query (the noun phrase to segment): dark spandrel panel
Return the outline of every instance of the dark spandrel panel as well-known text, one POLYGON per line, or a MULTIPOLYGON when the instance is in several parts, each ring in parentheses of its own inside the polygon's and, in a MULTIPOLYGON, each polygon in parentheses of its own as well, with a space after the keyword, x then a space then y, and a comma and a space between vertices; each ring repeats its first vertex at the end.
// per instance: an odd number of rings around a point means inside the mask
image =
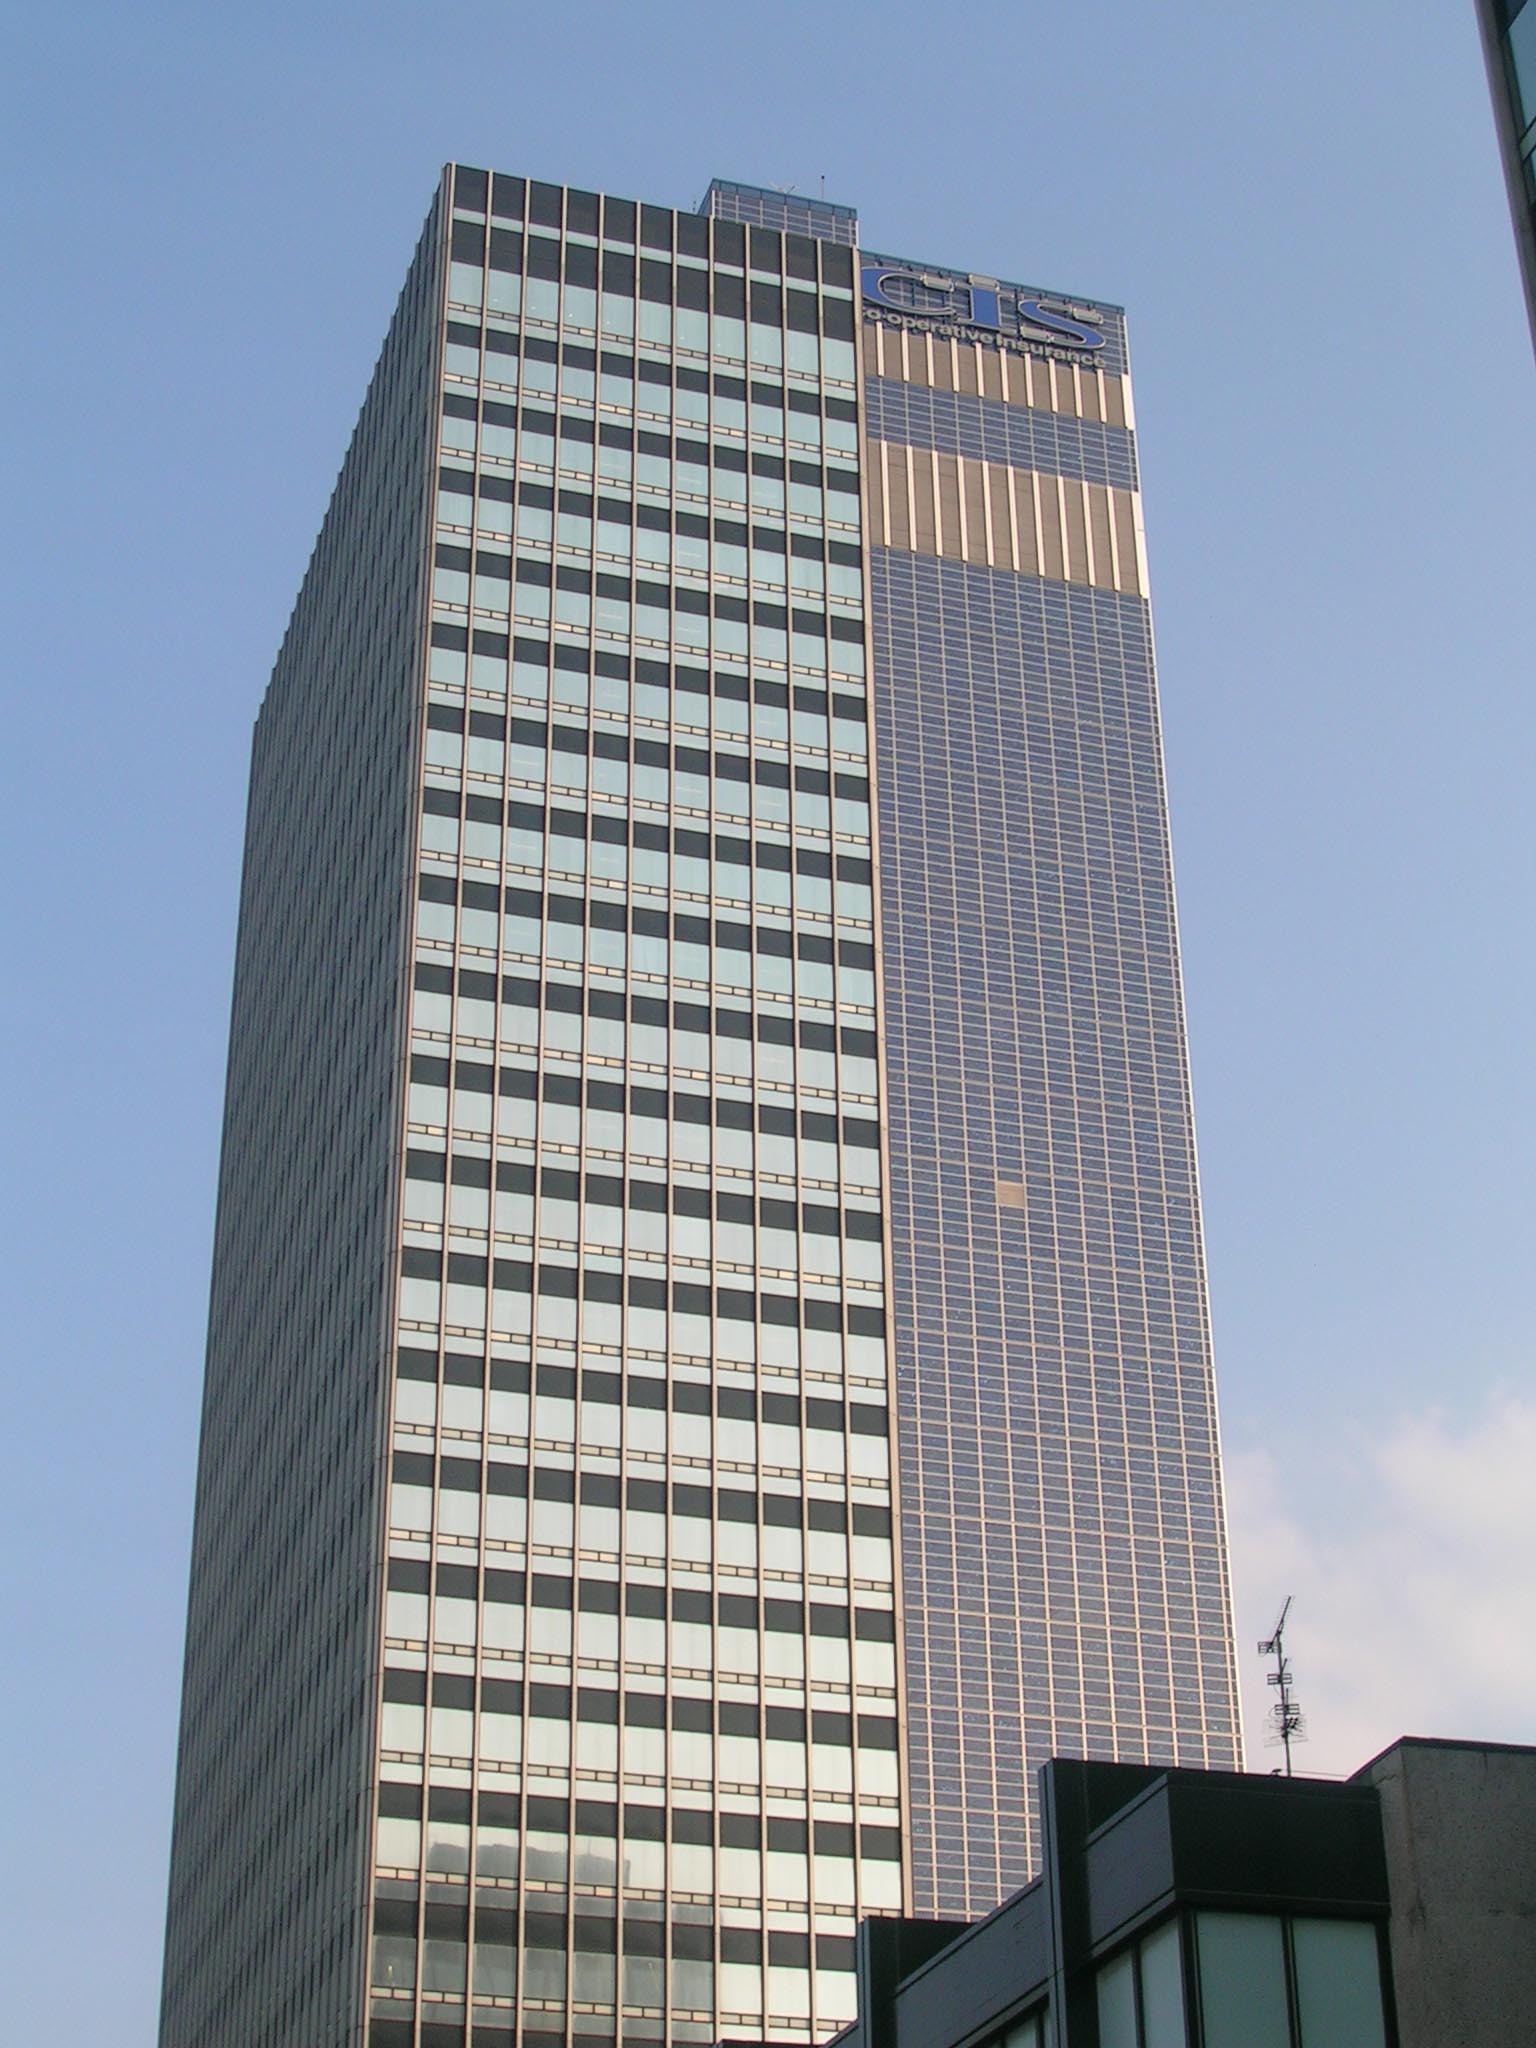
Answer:
POLYGON ((679 213, 676 218, 676 241, 678 254, 707 261, 710 254, 710 230, 708 221, 700 216, 679 213))
POLYGON ((669 209, 643 204, 640 209, 640 243, 643 248, 670 254, 673 246, 673 215, 669 209))
POLYGON ((902 553, 870 551, 875 673, 896 1368, 915 1906, 924 1913, 985 1912, 1037 1868, 1034 1773, 1049 1754, 1107 1753, 1231 1767, 1238 1756, 1208 1327, 1149 618, 1142 600, 902 553))
POLYGON ((561 187, 533 180, 528 187, 527 204, 527 217, 529 224, 557 230, 562 226, 562 192, 561 187))
POLYGON ((605 197, 603 201, 602 226, 605 239, 631 243, 635 238, 637 214, 637 207, 634 201, 605 197))
POLYGON ((487 202, 489 180, 486 171, 456 165, 454 172, 454 208, 467 211, 484 212, 487 202))
POLYGON ((815 284, 818 274, 816 242, 808 237, 789 233, 783 236, 784 270, 787 278, 815 284))
POLYGON ((821 250, 821 274, 823 284, 851 290, 853 283, 853 263, 851 251, 845 247, 824 244, 821 250))
POLYGON ((782 236, 766 228, 748 227, 749 268, 777 276, 781 273, 783 265, 782 250, 782 236))
POLYGON ((566 194, 566 228, 568 233, 596 236, 599 230, 600 199, 597 194, 573 188, 566 194))
POLYGON ((495 173, 492 180, 491 213, 494 218, 519 222, 524 218, 526 198, 526 182, 521 178, 495 173))
POLYGON ((864 381, 866 431, 871 438, 1134 490, 1138 480, 1134 434, 1126 428, 1015 405, 960 392, 946 392, 875 376, 864 381))
POLYGON ((713 250, 716 263, 744 267, 746 258, 745 228, 733 221, 716 218, 713 229, 713 250))

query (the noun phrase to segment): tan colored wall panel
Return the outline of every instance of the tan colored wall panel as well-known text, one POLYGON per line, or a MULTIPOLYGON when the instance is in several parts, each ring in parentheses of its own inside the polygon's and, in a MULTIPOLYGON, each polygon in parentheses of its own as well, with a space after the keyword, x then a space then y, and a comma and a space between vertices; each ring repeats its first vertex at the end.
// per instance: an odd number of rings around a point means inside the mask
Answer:
POLYGON ((936 460, 938 501, 940 522, 939 552, 947 557, 961 559, 964 555, 958 457, 940 453, 936 460))
POLYGON ((870 444, 870 457, 865 470, 865 525, 869 546, 886 546, 891 543, 886 497, 886 474, 889 464, 889 445, 879 442, 870 444))
POLYGON ((915 545, 908 460, 905 451, 893 449, 888 469, 888 484, 892 545, 909 548, 915 545))
POLYGON ((1142 588, 1135 516, 1135 502, 1132 492, 1114 489, 1111 494, 1119 568, 1118 589, 1139 594, 1142 588))
POLYGON ((1007 472, 1013 518, 1017 569, 1019 573, 1031 575, 1043 574, 1036 500, 1031 473, 1011 469, 1007 472))
POLYGON ((1088 367, 996 349, 870 322, 865 327, 865 365, 882 377, 948 391, 956 390, 1000 401, 1123 426, 1131 424, 1128 387, 1124 378, 1088 367))
POLYGON ((1135 493, 876 440, 870 444, 870 543, 1139 595, 1145 592, 1135 493))
POLYGON ((1092 551, 1092 580, 1096 587, 1113 589, 1116 585, 1112 524, 1108 490, 1104 486, 1090 485, 1087 492, 1090 536, 1092 551))
POLYGON ((990 513, 991 559, 995 565, 1012 570, 1017 568, 1018 563, 1013 534, 1013 523, 1007 472, 1002 466, 987 464, 985 478, 990 513))
POLYGON ((1086 583, 1092 580, 1087 539, 1087 527, 1083 486, 1074 480, 1063 482, 1062 495, 1064 505, 1067 548, 1066 559, 1066 580, 1086 583))
POLYGON ((961 466, 961 478, 965 523, 965 559, 989 565, 993 558, 989 535, 985 464, 972 460, 964 460, 961 466))
POLYGON ((940 551, 931 455, 926 451, 914 451, 910 474, 913 512, 913 539, 915 551, 938 555, 940 551))
POLYGON ((1059 480, 1054 477, 1034 475, 1032 479, 1038 508, 1042 575, 1057 580, 1068 581, 1063 518, 1061 510, 1059 480))

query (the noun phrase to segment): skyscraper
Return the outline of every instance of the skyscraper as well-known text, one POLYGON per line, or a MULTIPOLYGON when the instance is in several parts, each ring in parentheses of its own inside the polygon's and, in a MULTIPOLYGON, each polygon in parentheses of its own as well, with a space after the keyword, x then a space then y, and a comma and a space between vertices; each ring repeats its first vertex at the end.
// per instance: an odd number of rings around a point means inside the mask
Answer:
POLYGON ((1495 120, 1532 333, 1536 340, 1536 7, 1527 0, 1477 0, 1477 9, 1494 108, 1495 120))
POLYGON ((864 1913, 984 1911, 1030 1871, 1033 1768, 1052 1752, 1232 1765, 1239 1757, 1212 1379, 1134 440, 1119 312, 860 248, 852 210, 719 181, 693 214, 458 167, 444 175, 280 653, 254 738, 198 1488, 163 2011, 165 2045, 820 2040, 853 2015, 852 1930, 864 1913))

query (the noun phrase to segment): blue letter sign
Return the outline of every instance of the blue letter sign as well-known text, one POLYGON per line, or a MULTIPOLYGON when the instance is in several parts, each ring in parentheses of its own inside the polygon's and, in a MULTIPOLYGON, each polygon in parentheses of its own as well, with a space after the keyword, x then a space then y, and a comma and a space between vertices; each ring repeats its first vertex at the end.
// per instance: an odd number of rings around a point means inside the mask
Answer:
POLYGON ((1076 317, 1038 297, 876 263, 863 266, 861 274, 862 295, 867 303, 904 316, 936 321, 1080 349, 1097 349, 1105 346, 1105 336, 1084 322, 1085 309, 1073 308, 1076 317))

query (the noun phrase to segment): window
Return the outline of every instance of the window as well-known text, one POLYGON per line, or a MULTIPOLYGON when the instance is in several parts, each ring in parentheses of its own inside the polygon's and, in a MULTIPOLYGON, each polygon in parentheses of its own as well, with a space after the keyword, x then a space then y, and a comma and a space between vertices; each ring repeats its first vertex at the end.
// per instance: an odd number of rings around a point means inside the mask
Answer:
POLYGON ((1179 1922, 1174 1919, 1101 1968, 1096 1974, 1100 2048, 1183 2048, 1186 2041, 1179 1922))
POLYGON ((1204 1912, 1195 1916, 1203 2048, 1385 2048, 1379 1941, 1376 1927, 1370 1922, 1204 1912))

